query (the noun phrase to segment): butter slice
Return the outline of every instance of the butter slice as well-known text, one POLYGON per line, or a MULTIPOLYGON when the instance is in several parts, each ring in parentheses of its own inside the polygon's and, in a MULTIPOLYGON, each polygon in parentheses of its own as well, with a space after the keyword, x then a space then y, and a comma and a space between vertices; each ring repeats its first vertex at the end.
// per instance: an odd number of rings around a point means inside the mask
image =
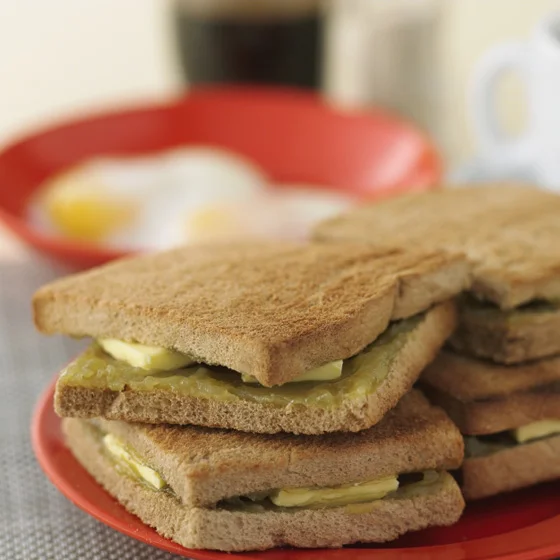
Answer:
MULTIPOLYGON (((343 360, 338 360, 323 365, 317 368, 312 369, 289 381, 288 383, 311 381, 328 381, 340 378, 342 374, 343 360)), ((255 377, 246 374, 242 374, 242 381, 246 383, 251 383, 255 384, 260 382, 255 377)))
POLYGON ((169 371, 178 369, 195 363, 193 359, 185 354, 159 347, 150 346, 134 343, 129 343, 114 339, 102 339, 97 341, 105 352, 117 360, 126 362, 131 366, 147 370, 169 371))
POLYGON ((106 434, 103 438, 103 443, 115 460, 120 463, 129 468, 134 474, 156 490, 160 490, 167 486, 162 477, 153 469, 144 464, 132 455, 127 449, 116 437, 111 434, 106 434))
POLYGON ((271 501, 276 505, 282 507, 339 506, 360 502, 368 502, 381 499, 388 494, 397 490, 400 485, 396 475, 372 481, 343 485, 327 488, 290 488, 277 490, 269 495, 271 501))
POLYGON ((555 420, 545 420, 532 423, 513 430, 513 435, 518 443, 522 443, 556 434, 560 434, 560 420, 553 419, 555 420))

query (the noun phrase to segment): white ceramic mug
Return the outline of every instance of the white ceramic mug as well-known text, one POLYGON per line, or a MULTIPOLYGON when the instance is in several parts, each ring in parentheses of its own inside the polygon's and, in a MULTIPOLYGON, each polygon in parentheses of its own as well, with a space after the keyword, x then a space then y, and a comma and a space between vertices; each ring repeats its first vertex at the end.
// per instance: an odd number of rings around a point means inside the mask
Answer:
POLYGON ((476 70, 471 91, 471 107, 476 131, 483 155, 499 167, 508 170, 530 165, 537 181, 550 188, 560 191, 560 12, 556 12, 540 22, 527 42, 513 42, 497 46, 485 56, 476 70), (528 121, 524 132, 518 137, 509 136, 500 124, 496 107, 497 100, 496 87, 503 74, 510 71, 518 73, 527 89, 528 121))

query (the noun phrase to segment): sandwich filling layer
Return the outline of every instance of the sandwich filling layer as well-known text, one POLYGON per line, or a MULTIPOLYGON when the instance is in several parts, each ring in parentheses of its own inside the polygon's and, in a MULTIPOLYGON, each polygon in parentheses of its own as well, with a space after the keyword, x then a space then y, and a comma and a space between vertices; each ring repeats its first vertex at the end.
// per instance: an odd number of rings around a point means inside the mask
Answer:
MULTIPOLYGON (((400 492, 432 486, 440 481, 440 473, 432 470, 421 473, 388 476, 378 479, 327 487, 314 487, 280 488, 222 500, 218 505, 227 509, 260 511, 264 508, 306 508, 310 509, 349 506, 360 507, 400 492)), ((131 477, 153 491, 172 491, 161 475, 141 458, 138 453, 112 434, 104 433, 95 428, 102 440, 103 449, 115 467, 122 474, 131 477)))
POLYGON ((349 398, 359 398, 372 394, 387 377, 392 362, 406 343, 409 336, 424 318, 424 313, 412 318, 392 323, 386 331, 360 353, 351 358, 330 363, 305 373, 306 378, 274 387, 263 387, 252 378, 225 368, 192 363, 192 359, 177 353, 169 353, 170 363, 180 363, 181 358, 186 361, 183 365, 167 371, 158 370, 149 365, 153 359, 160 364, 167 350, 122 343, 118 341, 94 343, 62 372, 59 383, 64 385, 120 391, 127 389, 138 391, 167 390, 198 398, 211 398, 223 401, 233 401, 239 399, 280 406, 291 404, 311 405, 326 408, 335 407, 349 398), (108 348, 115 355, 125 356, 115 350, 115 346, 127 350, 128 360, 116 358, 108 353, 108 348))
MULTIPOLYGON (((150 371, 173 371, 196 364, 196 360, 187 355, 172 350, 135 343, 129 343, 113 339, 105 339, 97 341, 103 351, 116 360, 124 362, 130 366, 150 371)), ((289 382, 322 381, 336 379, 340 377, 342 373, 343 360, 337 360, 305 372, 289 382)), ((250 375, 241 374, 242 381, 246 383, 258 383, 257 379, 250 375)))
POLYGON ((472 458, 490 455, 517 446, 560 435, 560 419, 549 419, 532 423, 509 431, 481 436, 465 436, 465 452, 467 458, 472 458))
POLYGON ((534 300, 509 310, 503 310, 493 303, 479 300, 471 296, 463 296, 461 306, 465 312, 490 320, 494 319, 507 322, 511 324, 528 323, 532 323, 536 316, 560 312, 560 300, 534 300))

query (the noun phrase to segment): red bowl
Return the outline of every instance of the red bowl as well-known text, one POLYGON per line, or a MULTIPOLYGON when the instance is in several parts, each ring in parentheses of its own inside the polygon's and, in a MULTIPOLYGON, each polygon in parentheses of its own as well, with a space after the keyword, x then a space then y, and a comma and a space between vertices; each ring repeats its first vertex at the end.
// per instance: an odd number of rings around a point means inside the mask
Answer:
POLYGON ((175 102, 98 115, 56 126, 25 138, 0 151, 0 219, 27 243, 63 261, 82 266, 91 266, 122 256, 121 252, 47 235, 32 228, 26 218, 26 209, 31 196, 47 178, 92 157, 103 155, 131 155, 144 154, 183 145, 204 144, 225 148, 249 158, 262 167, 274 181, 320 184, 364 198, 411 189, 426 189, 435 186, 441 177, 442 165, 434 146, 420 131, 398 118, 377 110, 365 113, 347 112, 334 109, 313 94, 296 90, 228 87, 196 90, 175 102))

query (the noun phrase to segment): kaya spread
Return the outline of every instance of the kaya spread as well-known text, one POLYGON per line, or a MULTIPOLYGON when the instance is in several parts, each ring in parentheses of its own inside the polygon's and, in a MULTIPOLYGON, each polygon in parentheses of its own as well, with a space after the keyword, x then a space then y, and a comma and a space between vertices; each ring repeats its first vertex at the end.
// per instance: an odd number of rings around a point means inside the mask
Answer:
MULTIPOLYGON (((309 405, 326 408, 339 406, 346 399, 366 396, 374 392, 387 376, 392 363, 412 332, 422 321, 425 315, 421 315, 391 324, 385 332, 361 352, 352 358, 327 364, 304 374, 308 380, 302 379, 279 386, 263 387, 249 378, 247 383, 239 373, 224 368, 192 363, 190 358, 175 352, 169 353, 170 363, 181 363, 181 359, 190 365, 166 371, 146 369, 147 360, 141 351, 139 356, 137 345, 121 343, 121 349, 125 349, 128 361, 116 359, 103 350, 102 343, 107 348, 107 341, 94 343, 62 372, 60 383, 67 385, 106 389, 120 391, 126 388, 138 391, 165 390, 172 391, 195 397, 230 401, 239 399, 279 406, 291 404, 309 405)), ((167 350, 148 347, 151 360, 165 361, 167 350)))
MULTIPOLYGON (((441 481, 441 474, 434 471, 428 471, 417 476, 420 480, 406 484, 400 489, 399 475, 387 476, 379 479, 346 484, 329 487, 308 487, 276 489, 241 497, 228 499, 223 502, 224 507, 248 509, 265 507, 296 508, 322 508, 347 506, 350 513, 361 513, 363 508, 391 494, 396 494, 398 490, 404 495, 441 481)), ((165 490, 169 487, 158 472, 146 464, 135 451, 111 434, 102 434, 102 445, 116 467, 154 491, 165 490)))

